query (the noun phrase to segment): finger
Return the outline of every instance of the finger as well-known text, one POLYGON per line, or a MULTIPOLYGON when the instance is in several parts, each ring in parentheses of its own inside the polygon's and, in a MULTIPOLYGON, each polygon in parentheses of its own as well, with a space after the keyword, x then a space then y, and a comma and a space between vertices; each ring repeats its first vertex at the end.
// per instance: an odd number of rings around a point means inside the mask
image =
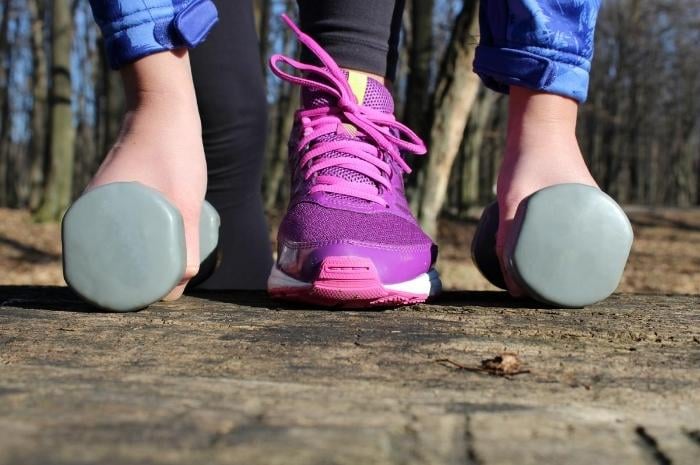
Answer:
POLYGON ((183 294, 187 284, 188 280, 177 285, 168 295, 163 298, 163 302, 164 301, 168 302, 178 300, 183 294))
POLYGON ((173 301, 178 299, 182 296, 189 281, 198 273, 200 265, 199 248, 199 232, 201 209, 201 203, 200 207, 190 210, 180 209, 184 222, 186 250, 186 268, 181 280, 170 292, 163 300, 166 301, 173 301))
POLYGON ((176 300, 180 298, 184 292, 187 285, 192 278, 198 273, 199 269, 199 264, 194 266, 188 266, 182 279, 170 292, 163 300, 166 301, 172 301, 176 300))

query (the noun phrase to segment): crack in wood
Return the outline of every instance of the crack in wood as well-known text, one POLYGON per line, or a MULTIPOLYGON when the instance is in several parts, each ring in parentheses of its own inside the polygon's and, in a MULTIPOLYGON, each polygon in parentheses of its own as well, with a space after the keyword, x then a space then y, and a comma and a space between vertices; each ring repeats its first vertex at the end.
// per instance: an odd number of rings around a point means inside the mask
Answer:
POLYGON ((697 445, 700 446, 700 430, 685 430, 683 431, 687 438, 697 445))
POLYGON ((471 426, 471 418, 467 415, 465 419, 465 433, 466 455, 466 460, 465 465, 484 465, 484 463, 480 456, 477 453, 475 447, 475 441, 471 426))
POLYGON ((635 432, 640 440, 640 442, 642 449, 649 453, 656 463, 660 465, 673 465, 673 461, 659 448, 658 441, 642 426, 636 426, 635 432))

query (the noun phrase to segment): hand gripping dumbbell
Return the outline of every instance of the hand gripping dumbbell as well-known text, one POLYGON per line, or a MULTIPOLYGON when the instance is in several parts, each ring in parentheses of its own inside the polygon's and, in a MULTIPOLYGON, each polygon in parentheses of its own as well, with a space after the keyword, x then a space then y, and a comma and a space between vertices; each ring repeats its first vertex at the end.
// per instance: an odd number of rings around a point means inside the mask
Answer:
MULTIPOLYGON (((620 281, 633 241, 633 231, 627 216, 615 201, 597 188, 580 184, 559 184, 536 192, 524 200, 517 212, 504 249, 504 264, 508 273, 532 298, 549 305, 564 307, 582 307, 603 300, 613 293, 620 281)), ((499 219, 498 203, 493 203, 483 212, 472 243, 472 258, 483 275, 495 286, 507 289, 496 253, 496 235, 499 219)))
MULTIPOLYGON (((63 265, 64 277, 69 286, 86 301, 100 308, 120 312, 138 310, 162 299, 180 282, 185 272, 187 259, 183 218, 179 211, 160 192, 136 182, 117 182, 98 187, 81 196, 67 211, 62 222, 63 265)), ((202 262, 212 263, 211 257, 218 253, 219 215, 206 200, 203 204, 200 222, 200 257, 202 262)), ((212 273, 215 267, 211 266, 205 271, 212 273)))

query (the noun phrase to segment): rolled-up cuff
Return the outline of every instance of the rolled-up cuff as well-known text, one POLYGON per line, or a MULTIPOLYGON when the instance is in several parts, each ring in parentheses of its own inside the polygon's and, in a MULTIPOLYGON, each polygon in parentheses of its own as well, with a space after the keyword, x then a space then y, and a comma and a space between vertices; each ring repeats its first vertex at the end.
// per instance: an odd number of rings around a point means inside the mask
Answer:
POLYGON ((534 47, 515 48, 495 47, 479 45, 477 49, 474 64, 474 71, 479 75, 486 86, 498 92, 508 93, 509 86, 513 85, 572 98, 580 102, 586 101, 589 81, 590 61, 575 55, 557 51, 534 47))
MULTIPOLYGON (((101 0, 92 0, 93 12, 103 34, 107 53, 111 67, 117 69, 140 58, 156 53, 177 48, 192 48, 203 42, 211 29, 218 22, 218 12, 212 0, 194 0, 185 2, 167 1, 136 2, 142 6, 130 10, 124 3, 131 4, 135 3, 128 0, 115 7, 106 6, 101 0)), ((110 4, 121 3, 110 0, 110 4)))

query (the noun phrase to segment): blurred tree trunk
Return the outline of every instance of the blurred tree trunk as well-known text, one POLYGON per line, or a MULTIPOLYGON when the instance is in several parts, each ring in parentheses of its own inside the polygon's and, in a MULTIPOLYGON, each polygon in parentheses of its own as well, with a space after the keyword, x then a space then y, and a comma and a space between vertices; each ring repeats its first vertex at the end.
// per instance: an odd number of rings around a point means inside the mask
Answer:
POLYGON ((300 103, 300 91, 295 87, 290 89, 281 96, 278 105, 278 114, 274 139, 273 149, 270 154, 271 158, 266 179, 265 188, 265 206, 268 211, 272 209, 276 206, 284 203, 286 183, 284 181, 284 176, 287 171, 288 155, 288 139, 294 123, 294 114, 300 103))
MULTIPOLYGON (((288 159, 288 142, 294 121, 294 115, 300 104, 300 92, 297 86, 282 85, 277 87, 278 95, 273 109, 269 112, 271 137, 268 138, 266 150, 267 164, 263 187, 265 209, 271 212, 276 206, 285 204, 288 194, 288 182, 285 182, 286 178, 288 159)), ((282 48, 282 54, 293 57, 297 52, 297 44, 295 38, 286 27, 281 30, 282 48)), ((288 10, 294 7, 292 0, 284 0, 288 10)))
MULTIPOLYGON (((408 75, 403 114, 403 120, 406 125, 413 130, 423 139, 427 140, 430 122, 428 118, 428 113, 430 102, 430 91, 431 71, 433 63, 434 43, 433 24, 434 0, 413 0, 410 4, 410 40, 408 48, 408 75)), ((415 192, 423 179, 423 168, 425 164, 425 157, 407 156, 406 161, 413 170, 407 181, 407 193, 414 211, 417 207, 417 196, 415 192)))
POLYGON ((476 102, 470 118, 468 131, 465 132, 465 161, 462 174, 462 186, 461 199, 464 206, 468 207, 480 203, 480 165, 482 150, 484 144, 485 134, 492 116, 493 111, 501 95, 481 87, 480 95, 476 102))
POLYGON ((409 73, 406 92, 406 101, 403 119, 407 126, 411 128, 420 136, 424 138, 427 136, 428 126, 427 114, 430 98, 429 92, 432 58, 434 48, 433 37, 433 16, 434 0, 414 0, 411 5, 411 44, 409 50, 409 73))
POLYGON ((267 61, 268 57, 269 39, 270 6, 271 0, 256 0, 255 5, 255 11, 259 42, 259 48, 262 66, 265 74, 267 70, 267 61))
POLYGON ((432 103, 433 126, 430 132, 429 145, 431 152, 426 166, 425 179, 419 193, 419 218, 424 229, 428 234, 434 236, 437 231, 437 219, 445 199, 452 166, 459 150, 469 114, 479 88, 479 79, 472 71, 472 64, 476 45, 475 38, 478 33, 478 0, 465 0, 462 10, 458 16, 441 66, 441 70, 432 103))
POLYGON ((113 144, 116 140, 119 134, 121 126, 121 121, 125 111, 125 96, 123 87, 119 73, 112 70, 106 60, 103 60, 103 77, 105 84, 105 91, 106 99, 104 111, 104 128, 105 134, 101 151, 103 156, 107 154, 113 144))
MULTIPOLYGON (((8 99, 9 85, 8 81, 9 73, 9 65, 8 60, 10 59, 11 47, 9 47, 8 34, 8 28, 10 17, 12 13, 11 8, 11 0, 3 0, 2 5, 2 17, 0 20, 0 53, 2 57, 2 61, 0 63, 0 85, 4 87, 3 92, 0 92, 0 108, 4 107, 5 103, 8 99)), ((5 121, 0 121, 0 124, 4 126, 0 129, 4 130, 5 121)))
POLYGON ((50 95, 50 131, 49 138, 50 164, 45 191, 41 204, 34 217, 40 221, 49 221, 58 220, 71 201, 76 130, 74 126, 71 104, 71 53, 74 31, 72 19, 71 0, 54 0, 52 13, 51 76, 52 85, 50 95))
MULTIPOLYGON (((78 99, 78 106, 77 110, 79 117, 76 132, 76 143, 72 198, 79 195, 84 189, 96 171, 102 158, 102 154, 96 142, 96 135, 97 129, 88 116, 93 110, 94 104, 86 93, 81 93, 78 99)), ((94 89, 99 78, 99 65, 99 50, 88 42, 87 31, 84 31, 85 48, 87 52, 82 58, 81 68, 83 75, 83 79, 88 80, 94 89)))
POLYGON ((46 167, 47 155, 46 149, 48 120, 47 113, 49 87, 48 82, 48 67, 45 38, 45 24, 46 2, 42 0, 27 0, 32 24, 31 38, 32 42, 32 57, 33 69, 32 82, 33 104, 31 111, 31 137, 29 146, 30 166, 30 184, 29 207, 33 210, 37 209, 41 200, 41 193, 44 181, 44 171, 46 167))
POLYGON ((15 56, 12 45, 13 40, 9 37, 12 28, 9 27, 11 17, 16 24, 16 19, 14 16, 13 5, 10 0, 5 0, 3 7, 3 16, 0 25, 0 53, 2 53, 3 61, 0 65, 0 85, 3 89, 0 93, 0 205, 8 205, 8 200, 9 188, 7 181, 10 171, 9 163, 11 144, 10 140, 11 118, 10 97, 13 87, 10 81, 10 76, 15 56))
POLYGON ((94 69, 95 76, 94 80, 96 89, 95 110, 95 151, 98 165, 111 148, 119 133, 121 122, 125 109, 125 97, 119 73, 111 69, 107 59, 106 51, 104 47, 104 41, 101 36, 97 39, 94 69))

